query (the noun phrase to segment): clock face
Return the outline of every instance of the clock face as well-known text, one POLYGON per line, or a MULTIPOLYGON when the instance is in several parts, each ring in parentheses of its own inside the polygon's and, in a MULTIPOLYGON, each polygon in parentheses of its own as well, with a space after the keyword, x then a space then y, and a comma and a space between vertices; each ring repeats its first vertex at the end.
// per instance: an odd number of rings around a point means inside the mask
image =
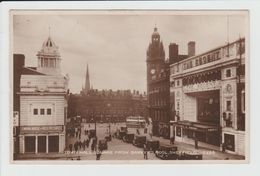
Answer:
POLYGON ((151 69, 151 74, 155 74, 155 69, 151 69))

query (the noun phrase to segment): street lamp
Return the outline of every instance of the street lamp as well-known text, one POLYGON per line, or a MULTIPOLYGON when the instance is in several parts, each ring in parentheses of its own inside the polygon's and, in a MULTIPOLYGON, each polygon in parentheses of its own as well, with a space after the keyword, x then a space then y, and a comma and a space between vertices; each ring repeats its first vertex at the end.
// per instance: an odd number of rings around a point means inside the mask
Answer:
POLYGON ((95 127, 95 137, 97 135, 96 126, 96 119, 94 117, 94 109, 92 112, 92 121, 94 121, 95 127))
MULTIPOLYGON (((110 122, 110 118, 108 119, 109 121, 109 127, 108 125, 109 129, 109 135, 110 137, 111 133, 110 127, 111 129, 110 122)), ((110 108, 111 104, 109 103, 107 104, 108 110, 109 112, 110 108)), ((112 117, 112 114, 111 115, 112 117)))

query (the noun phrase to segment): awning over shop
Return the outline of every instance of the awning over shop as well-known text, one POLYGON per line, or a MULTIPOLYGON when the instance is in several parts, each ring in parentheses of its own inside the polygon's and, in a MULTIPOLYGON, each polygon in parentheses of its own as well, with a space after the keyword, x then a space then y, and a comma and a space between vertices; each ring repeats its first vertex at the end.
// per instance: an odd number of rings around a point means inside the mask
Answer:
POLYGON ((220 127, 216 125, 208 124, 201 123, 197 122, 185 121, 178 121, 175 125, 177 126, 184 127, 184 128, 196 131, 211 132, 219 131, 220 129, 220 127))

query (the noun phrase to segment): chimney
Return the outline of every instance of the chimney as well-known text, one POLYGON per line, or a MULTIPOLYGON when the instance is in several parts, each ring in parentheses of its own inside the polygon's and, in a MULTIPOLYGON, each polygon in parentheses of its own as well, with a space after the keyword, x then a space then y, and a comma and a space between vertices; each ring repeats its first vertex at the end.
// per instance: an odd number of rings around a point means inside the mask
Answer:
POLYGON ((169 60, 170 64, 172 64, 178 62, 178 54, 179 56, 178 49, 178 45, 175 43, 170 43, 169 48, 169 60))
POLYGON ((195 41, 190 41, 188 44, 188 56, 190 57, 195 56, 195 41))

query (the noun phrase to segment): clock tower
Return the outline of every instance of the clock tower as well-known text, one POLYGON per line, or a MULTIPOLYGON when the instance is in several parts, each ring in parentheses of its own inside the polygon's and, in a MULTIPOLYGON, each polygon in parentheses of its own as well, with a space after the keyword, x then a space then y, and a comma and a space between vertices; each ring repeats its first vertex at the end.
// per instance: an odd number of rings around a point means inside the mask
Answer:
POLYGON ((164 66, 165 60, 165 53, 162 41, 160 41, 160 35, 158 32, 158 31, 157 27, 155 27, 151 37, 151 41, 149 44, 147 51, 147 61, 146 59, 147 65, 147 80, 148 84, 152 79, 156 79, 156 75, 159 73, 160 73, 164 66))
POLYGON ((169 63, 165 59, 165 53, 164 49, 163 44, 160 38, 157 27, 155 27, 151 37, 151 40, 148 47, 146 55, 147 71, 147 88, 148 108, 149 116, 152 120, 152 127, 153 135, 162 136, 168 138, 169 135, 166 129, 169 122, 169 96, 169 91, 170 93, 169 86, 169 63))

